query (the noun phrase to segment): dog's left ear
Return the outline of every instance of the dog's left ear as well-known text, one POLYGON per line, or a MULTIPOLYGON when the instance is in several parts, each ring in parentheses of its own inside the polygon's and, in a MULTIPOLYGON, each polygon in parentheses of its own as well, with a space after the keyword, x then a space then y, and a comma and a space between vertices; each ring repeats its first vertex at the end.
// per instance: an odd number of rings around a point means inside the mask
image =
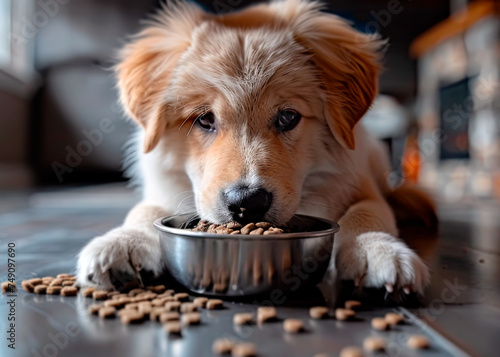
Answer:
POLYGON ((328 109, 327 118, 329 127, 336 139, 345 147, 351 149, 355 149, 354 135, 353 130, 356 124, 367 111, 377 93, 380 54, 380 50, 386 42, 379 40, 378 35, 366 35, 355 30, 344 20, 332 14, 321 12, 321 6, 316 2, 309 2, 302 0, 288 0, 281 3, 274 3, 279 13, 287 22, 292 24, 296 40, 312 52, 312 60, 321 71, 328 109))

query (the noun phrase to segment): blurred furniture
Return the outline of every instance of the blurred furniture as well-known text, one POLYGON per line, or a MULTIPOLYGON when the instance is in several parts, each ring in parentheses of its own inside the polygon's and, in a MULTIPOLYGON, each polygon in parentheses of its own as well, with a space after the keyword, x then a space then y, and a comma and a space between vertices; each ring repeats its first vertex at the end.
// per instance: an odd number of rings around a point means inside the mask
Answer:
POLYGON ((72 0, 51 9, 38 2, 33 10, 33 17, 37 13, 44 13, 50 17, 45 26, 35 26, 34 51, 35 68, 41 74, 42 84, 35 96, 33 103, 30 129, 31 163, 35 169, 37 182, 45 184, 83 182, 100 182, 120 179, 124 146, 135 126, 125 118, 118 103, 112 67, 115 61, 117 50, 142 26, 140 21, 159 5, 157 0, 140 1, 128 0, 72 0), (104 132, 102 126, 108 128, 104 132))
POLYGON ((448 200, 500 197, 500 124, 499 89, 498 85, 500 69, 500 5, 495 1, 476 1, 429 30, 414 41, 411 46, 410 53, 418 62, 418 79, 417 114, 420 125, 419 147, 422 159, 421 182, 448 200))

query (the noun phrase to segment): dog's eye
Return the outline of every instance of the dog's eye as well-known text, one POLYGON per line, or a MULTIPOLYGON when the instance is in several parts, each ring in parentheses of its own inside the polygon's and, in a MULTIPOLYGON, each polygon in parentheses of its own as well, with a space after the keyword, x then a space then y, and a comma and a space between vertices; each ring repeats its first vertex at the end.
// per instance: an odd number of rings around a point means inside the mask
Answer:
POLYGON ((206 113, 199 115, 196 120, 196 124, 203 130, 208 132, 215 131, 215 129, 216 131, 214 114, 211 112, 206 112, 206 113))
POLYGON ((302 118, 301 114, 294 110, 290 109, 280 110, 278 113, 274 124, 277 132, 282 132, 289 131, 295 128, 302 118))

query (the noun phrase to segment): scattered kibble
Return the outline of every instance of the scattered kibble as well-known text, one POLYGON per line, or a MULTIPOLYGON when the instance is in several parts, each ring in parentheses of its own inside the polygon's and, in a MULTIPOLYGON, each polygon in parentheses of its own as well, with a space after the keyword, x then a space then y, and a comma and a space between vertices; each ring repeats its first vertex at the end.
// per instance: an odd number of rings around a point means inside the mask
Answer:
POLYGON ((51 295, 59 295, 62 289, 62 287, 60 286, 48 286, 46 290, 46 294, 51 295))
POLYGON ((120 314, 120 319, 123 325, 124 324, 128 324, 142 322, 144 319, 144 315, 136 310, 121 310, 125 312, 120 314))
POLYGON ((232 356, 235 357, 248 357, 255 356, 257 355, 257 351, 255 345, 252 343, 241 343, 233 346, 232 351, 232 356))
POLYGON ((311 307, 309 310, 309 314, 311 318, 316 319, 321 319, 327 316, 329 311, 330 310, 326 307, 321 306, 317 306, 315 307, 311 307))
POLYGON ((93 299, 98 300, 103 300, 108 299, 108 292, 103 290, 95 290, 92 294, 93 299))
POLYGON ((40 284, 35 286, 33 292, 37 294, 46 294, 46 293, 48 286, 43 284, 40 284))
POLYGON ((214 341, 212 346, 212 350, 214 354, 219 355, 230 354, 235 344, 232 340, 225 338, 221 338, 214 341))
POLYGON ((164 311, 159 316, 159 320, 161 323, 165 323, 171 321, 179 321, 180 319, 180 315, 179 313, 174 311, 170 312, 164 311))
POLYGON ((402 314, 394 313, 390 312, 392 313, 388 313, 385 315, 385 319, 388 324, 392 326, 402 323, 404 321, 404 317, 402 314))
POLYGON ((206 303, 206 308, 210 310, 219 309, 223 307, 223 301, 219 299, 209 299, 206 303))
POLYGON ((338 307, 335 311, 335 316, 337 320, 341 320, 342 321, 351 319, 355 316, 355 312, 354 310, 339 308, 338 307))
POLYGON ((358 309, 362 306, 361 302, 354 300, 346 300, 344 304, 345 309, 354 310, 358 309))
POLYGON ((167 333, 171 334, 175 334, 177 335, 181 334, 182 327, 179 321, 171 321, 164 324, 164 329, 167 333))
POLYGON ((201 319, 201 314, 197 312, 189 312, 191 313, 186 313, 182 314, 181 319, 182 325, 187 326, 192 325, 196 325, 200 323, 201 319))
POLYGON ((103 307, 99 309, 98 313, 99 317, 104 318, 110 318, 115 316, 116 314, 116 310, 114 307, 110 306, 103 306, 103 307))
POLYGON ((209 299, 206 297, 198 297, 194 299, 193 302, 195 304, 200 308, 204 308, 205 307, 207 302, 209 299))
POLYGON ((66 286, 61 289, 60 294, 64 296, 76 296, 78 292, 78 290, 76 287, 72 286, 66 286))
POLYGON ((292 333, 297 333, 304 330, 304 326, 302 320, 296 319, 285 319, 283 323, 283 327, 285 331, 285 332, 292 333))
POLYGON ((11 282, 7 281, 1 284, 1 288, 3 293, 8 293, 15 292, 17 288, 15 282, 11 282))
POLYGON ((385 350, 386 346, 386 341, 383 337, 379 337, 375 336, 376 337, 367 337, 363 342, 363 348, 367 351, 381 351, 385 350))
POLYGON ((426 336, 420 335, 413 335, 411 336, 410 336, 407 342, 408 347, 412 348, 413 349, 424 349, 429 347, 429 342, 426 336))
POLYGON ((273 307, 259 307, 257 310, 257 321, 260 323, 275 319, 277 315, 276 309, 273 307))
POLYGON ((238 313, 233 316, 233 323, 237 325, 242 325, 251 323, 253 319, 253 314, 249 313, 238 313))
POLYGON ((388 329, 389 325, 386 320, 387 319, 383 318, 377 317, 378 318, 373 318, 371 321, 371 325, 374 329, 383 331, 388 329))
POLYGON ((362 349, 359 348, 354 346, 346 346, 348 347, 344 347, 341 351, 339 357, 363 357, 363 353, 362 349))
POLYGON ((81 291, 83 292, 81 292, 84 297, 91 297, 93 293, 95 290, 94 288, 88 287, 90 288, 86 288, 81 291))

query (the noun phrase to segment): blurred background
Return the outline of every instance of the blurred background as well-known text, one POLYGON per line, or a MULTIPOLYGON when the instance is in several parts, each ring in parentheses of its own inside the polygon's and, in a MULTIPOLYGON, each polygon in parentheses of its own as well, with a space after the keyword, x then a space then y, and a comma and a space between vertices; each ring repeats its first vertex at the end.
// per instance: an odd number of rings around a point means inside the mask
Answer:
MULTIPOLYGON (((336 0, 327 2, 330 11, 350 20, 362 32, 378 32, 389 41, 384 70, 380 80, 380 93, 371 110, 363 120, 373 133, 388 144, 391 150, 394 169, 388 179, 395 184, 407 180, 419 182, 445 201, 500 199, 500 118, 498 78, 500 65, 500 7, 496 2, 457 0, 336 0)), ((135 126, 125 119, 117 102, 117 93, 111 68, 115 51, 124 44, 129 36, 141 29, 141 21, 161 5, 158 0, 0 0, 0 189, 9 191, 16 189, 39 189, 124 181, 122 171, 123 147, 135 126)), ((247 0, 199 0, 203 7, 219 14, 255 3, 247 0)))

